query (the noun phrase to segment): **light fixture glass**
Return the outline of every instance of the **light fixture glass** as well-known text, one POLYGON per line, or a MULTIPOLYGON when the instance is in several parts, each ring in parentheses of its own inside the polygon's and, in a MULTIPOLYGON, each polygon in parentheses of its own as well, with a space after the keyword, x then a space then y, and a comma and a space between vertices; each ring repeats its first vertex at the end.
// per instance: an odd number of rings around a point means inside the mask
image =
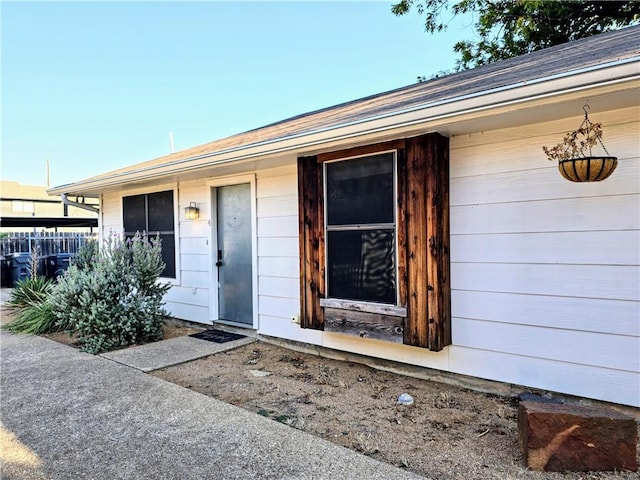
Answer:
POLYGON ((196 202, 190 202, 189 206, 185 208, 185 218, 188 220, 195 220, 199 218, 199 209, 196 205, 196 202))

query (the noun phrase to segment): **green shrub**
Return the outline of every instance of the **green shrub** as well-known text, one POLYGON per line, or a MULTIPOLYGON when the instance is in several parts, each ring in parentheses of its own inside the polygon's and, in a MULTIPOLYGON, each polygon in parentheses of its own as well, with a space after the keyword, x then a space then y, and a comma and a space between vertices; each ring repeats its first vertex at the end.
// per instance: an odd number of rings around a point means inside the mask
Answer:
POLYGON ((10 299, 7 303, 8 306, 16 308, 23 308, 44 301, 50 292, 53 286, 53 282, 45 277, 35 275, 33 276, 16 282, 12 290, 10 299))
POLYGON ((1 327, 14 333, 27 334, 38 334, 49 333, 64 330, 64 326, 58 324, 51 305, 47 300, 46 300, 23 307, 16 312, 15 317, 12 321, 1 327))
POLYGON ((90 269, 98 257, 99 249, 98 242, 94 240, 90 240, 81 246, 76 253, 70 260, 70 264, 77 266, 81 270, 90 269))
POLYGON ((64 330, 68 325, 58 322, 49 300, 50 295, 54 285, 52 281, 44 277, 34 275, 33 277, 18 281, 13 288, 8 306, 12 307, 17 309, 14 319, 1 327, 14 333, 29 334, 36 334, 49 333, 64 330))
POLYGON ((145 236, 138 234, 131 239, 123 240, 116 236, 111 236, 89 262, 72 264, 53 289, 50 298, 54 313, 59 322, 68 322, 73 330, 79 334, 79 341, 84 351, 94 354, 134 344, 140 344, 162 339, 162 324, 167 314, 163 307, 163 297, 171 286, 157 283, 159 276, 164 268, 159 240, 150 240, 145 236))

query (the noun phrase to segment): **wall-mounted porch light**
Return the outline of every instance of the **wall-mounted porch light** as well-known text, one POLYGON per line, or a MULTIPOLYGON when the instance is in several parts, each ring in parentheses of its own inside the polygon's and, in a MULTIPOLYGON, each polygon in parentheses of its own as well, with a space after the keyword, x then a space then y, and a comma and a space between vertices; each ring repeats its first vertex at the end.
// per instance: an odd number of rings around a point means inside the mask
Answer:
POLYGON ((196 205, 196 202, 190 202, 189 206, 185 208, 185 218, 188 220, 195 220, 199 218, 199 209, 196 205))

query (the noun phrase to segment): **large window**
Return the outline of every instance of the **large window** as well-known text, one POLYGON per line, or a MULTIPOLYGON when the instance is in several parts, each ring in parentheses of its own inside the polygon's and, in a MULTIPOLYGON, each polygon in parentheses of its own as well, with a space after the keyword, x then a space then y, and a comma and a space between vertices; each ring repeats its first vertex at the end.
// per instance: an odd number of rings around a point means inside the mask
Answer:
POLYGON ((449 139, 436 133, 298 158, 298 186, 300 247, 301 327, 407 344, 438 351, 451 343, 449 259, 449 139))
POLYGON ((138 232, 146 232, 151 238, 159 236, 162 244, 162 257, 166 267, 160 276, 168 278, 175 278, 175 239, 173 190, 123 197, 123 213, 124 233, 126 238, 132 237, 138 232))
POLYGON ((393 304, 397 302, 396 285, 396 204, 395 179, 395 154, 391 152, 376 155, 325 163, 326 218, 327 288, 329 298, 356 300, 393 304))

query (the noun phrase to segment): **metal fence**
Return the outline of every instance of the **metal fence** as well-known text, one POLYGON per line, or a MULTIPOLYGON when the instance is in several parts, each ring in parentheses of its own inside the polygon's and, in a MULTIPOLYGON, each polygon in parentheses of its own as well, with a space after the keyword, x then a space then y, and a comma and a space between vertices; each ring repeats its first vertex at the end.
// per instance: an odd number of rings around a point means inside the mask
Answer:
POLYGON ((71 232, 18 232, 14 233, 3 233, 0 239, 0 256, 6 256, 12 253, 19 252, 30 253, 35 251, 39 257, 60 253, 68 253, 75 254, 80 247, 91 240, 97 240, 97 233, 71 232))

